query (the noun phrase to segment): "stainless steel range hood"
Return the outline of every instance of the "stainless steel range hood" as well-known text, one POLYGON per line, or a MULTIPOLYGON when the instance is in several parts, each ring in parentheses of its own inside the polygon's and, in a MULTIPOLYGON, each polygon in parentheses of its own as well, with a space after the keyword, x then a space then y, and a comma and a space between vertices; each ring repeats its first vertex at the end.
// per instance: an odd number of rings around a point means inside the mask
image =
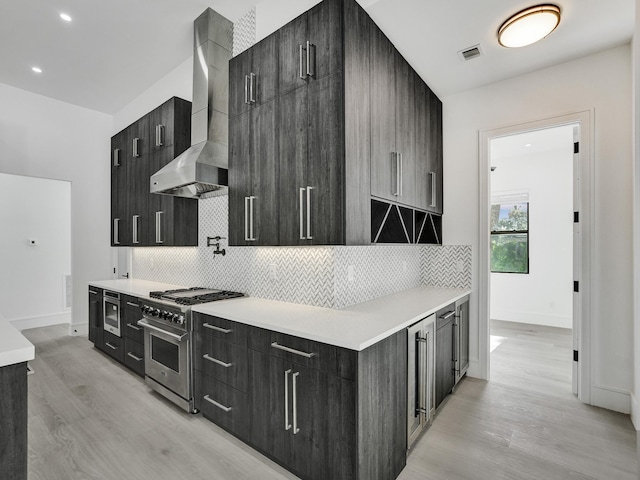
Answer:
POLYGON ((232 57, 233 23, 208 7, 194 22, 193 98, 192 107, 191 147, 153 175, 150 180, 150 192, 192 198, 199 198, 204 194, 212 192, 220 194, 226 193, 228 182, 228 121, 229 61, 232 57))

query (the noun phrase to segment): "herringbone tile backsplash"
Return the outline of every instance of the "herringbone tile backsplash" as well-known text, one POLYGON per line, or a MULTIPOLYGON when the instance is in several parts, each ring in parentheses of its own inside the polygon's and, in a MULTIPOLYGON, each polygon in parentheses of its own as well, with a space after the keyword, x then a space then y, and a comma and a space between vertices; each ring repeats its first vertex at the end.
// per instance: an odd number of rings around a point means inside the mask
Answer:
POLYGON ((355 247, 230 247, 224 239, 221 246, 226 249, 226 256, 214 255, 212 247, 206 247, 206 236, 228 237, 228 196, 220 196, 199 200, 199 247, 133 248, 132 255, 133 277, 188 286, 197 286, 235 290, 257 297, 332 308, 341 308, 425 284, 437 286, 469 286, 471 282, 471 248, 467 246, 397 246, 379 245, 355 247))

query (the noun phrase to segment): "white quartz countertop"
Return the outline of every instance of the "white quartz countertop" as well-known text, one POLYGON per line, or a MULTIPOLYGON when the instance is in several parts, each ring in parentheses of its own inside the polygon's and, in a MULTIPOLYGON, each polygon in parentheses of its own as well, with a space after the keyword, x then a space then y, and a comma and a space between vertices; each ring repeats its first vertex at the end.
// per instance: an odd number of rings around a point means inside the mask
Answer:
POLYGON ((431 287, 424 286, 389 295, 340 310, 302 305, 284 302, 248 297, 208 303, 194 306, 193 311, 224 318, 246 324, 354 350, 360 351, 428 316, 471 293, 470 289, 458 289, 431 287))
POLYGON ((184 286, 136 279, 119 279, 115 280, 92 281, 88 285, 104 289, 121 293, 128 295, 140 297, 147 297, 151 291, 163 291, 167 290, 185 288, 184 286))
POLYGON ((0 367, 11 365, 35 359, 35 348, 33 344, 22 335, 19 331, 0 315, 0 367))

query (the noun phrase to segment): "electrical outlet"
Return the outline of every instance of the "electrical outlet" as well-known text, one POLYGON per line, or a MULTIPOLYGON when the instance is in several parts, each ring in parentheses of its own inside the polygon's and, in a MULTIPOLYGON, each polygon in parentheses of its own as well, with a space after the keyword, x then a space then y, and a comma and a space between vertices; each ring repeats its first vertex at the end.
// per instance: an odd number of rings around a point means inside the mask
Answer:
POLYGON ((275 281, 277 280, 277 265, 274 263, 273 263, 269 265, 269 276, 270 280, 275 281))
POLYGON ((355 279, 355 269, 353 265, 349 265, 347 269, 347 273, 348 281, 349 283, 353 283, 355 279))

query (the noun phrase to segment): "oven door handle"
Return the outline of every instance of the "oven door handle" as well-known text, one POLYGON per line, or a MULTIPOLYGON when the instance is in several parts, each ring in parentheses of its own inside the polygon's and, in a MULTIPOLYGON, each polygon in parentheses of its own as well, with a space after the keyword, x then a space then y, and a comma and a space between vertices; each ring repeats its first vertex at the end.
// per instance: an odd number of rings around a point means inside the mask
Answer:
POLYGON ((177 335, 152 325, 144 319, 140 319, 137 323, 144 328, 159 332, 172 338, 180 342, 190 334, 186 333, 181 335, 177 335))

